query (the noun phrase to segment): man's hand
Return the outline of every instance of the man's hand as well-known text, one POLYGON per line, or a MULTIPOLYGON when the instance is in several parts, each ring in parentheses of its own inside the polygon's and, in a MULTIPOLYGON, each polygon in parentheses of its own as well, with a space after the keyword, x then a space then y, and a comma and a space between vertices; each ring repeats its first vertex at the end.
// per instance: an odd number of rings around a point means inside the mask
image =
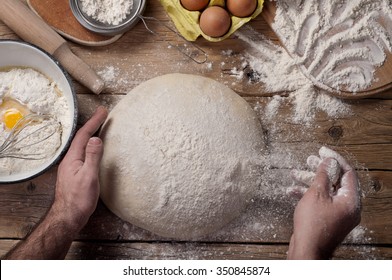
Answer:
POLYGON ((99 196, 99 167, 103 152, 103 147, 101 139, 93 136, 105 120, 107 116, 107 110, 100 106, 91 118, 77 133, 72 143, 68 152, 59 166, 56 187, 55 199, 52 208, 60 216, 65 218, 70 224, 75 226, 78 231, 85 225, 96 207, 99 196))
POLYGON ((33 231, 25 240, 18 243, 16 247, 6 254, 5 259, 61 259, 65 257, 73 240, 81 229, 87 222, 96 207, 99 195, 99 182, 98 178, 100 161, 103 153, 102 141, 98 138, 92 137, 107 117, 107 110, 101 106, 91 118, 77 133, 66 155, 60 165, 58 171, 54 203, 44 218, 33 231))
POLYGON ((294 172, 294 177, 299 181, 310 184, 310 188, 306 191, 303 197, 299 202, 295 210, 294 217, 294 231, 290 243, 288 255, 288 259, 321 259, 330 258, 333 252, 346 236, 360 221, 360 199, 358 191, 359 185, 355 171, 342 156, 327 148, 324 147, 320 149, 320 158, 313 156, 309 157, 308 162, 310 166, 317 167, 317 171, 314 177, 308 172, 294 172))

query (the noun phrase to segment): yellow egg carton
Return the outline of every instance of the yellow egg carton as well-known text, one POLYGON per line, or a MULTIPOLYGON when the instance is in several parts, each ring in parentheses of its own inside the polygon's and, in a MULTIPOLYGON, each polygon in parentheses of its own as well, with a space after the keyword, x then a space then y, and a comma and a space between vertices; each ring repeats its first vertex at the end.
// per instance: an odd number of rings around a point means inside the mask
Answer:
MULTIPOLYGON (((215 38, 216 37, 211 37, 203 33, 199 26, 199 18, 202 12, 198 11, 189 11, 183 7, 179 0, 159 0, 174 23, 177 29, 186 40, 190 41, 194 41, 201 35, 206 39, 212 42, 218 42, 223 40, 227 38, 232 35, 235 31, 248 22, 258 16, 262 12, 264 0, 259 0, 255 11, 251 16, 242 18, 231 15, 232 24, 229 30, 224 36, 215 38)), ((225 7, 225 0, 211 0, 208 6, 218 6, 225 7)))

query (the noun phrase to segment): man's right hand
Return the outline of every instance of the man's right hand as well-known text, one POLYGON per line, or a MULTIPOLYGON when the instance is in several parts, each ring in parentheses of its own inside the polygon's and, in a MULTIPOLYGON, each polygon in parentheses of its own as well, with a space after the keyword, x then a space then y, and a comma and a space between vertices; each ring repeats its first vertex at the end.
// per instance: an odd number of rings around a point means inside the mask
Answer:
POLYGON ((333 252, 355 226, 359 225, 360 219, 360 209, 359 184, 355 170, 350 166, 344 158, 337 153, 323 146, 320 150, 320 158, 313 156, 312 161, 318 161, 318 168, 309 188, 299 202, 295 210, 294 217, 294 231, 290 243, 288 255, 288 259, 323 259, 330 258, 333 252), (334 187, 333 184, 335 179, 337 180, 334 187), (336 174, 342 174, 337 177, 336 174))

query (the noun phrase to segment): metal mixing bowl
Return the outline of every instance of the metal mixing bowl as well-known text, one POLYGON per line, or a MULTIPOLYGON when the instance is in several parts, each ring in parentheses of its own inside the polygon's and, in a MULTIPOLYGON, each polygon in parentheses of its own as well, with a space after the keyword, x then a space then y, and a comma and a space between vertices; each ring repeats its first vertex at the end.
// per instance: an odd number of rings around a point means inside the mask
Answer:
MULTIPOLYGON (((63 131, 62 141, 61 145, 55 154, 37 168, 19 173, 15 173, 8 175, 0 175, 0 184, 7 183, 14 183, 28 180, 44 173, 59 161, 68 149, 75 133, 78 113, 76 96, 71 78, 53 57, 41 49, 31 44, 19 41, 9 40, 0 40, 0 68, 19 67, 28 67, 39 71, 54 81, 60 88, 67 101, 69 110, 68 109, 67 117, 72 124, 69 129, 63 131)), ((0 143, 5 139, 0 139, 0 143)))
POLYGON ((70 7, 74 15, 81 25, 93 32, 103 35, 112 36, 112 35, 121 34, 127 31, 133 27, 139 20, 145 9, 146 4, 146 0, 133 0, 133 4, 132 8, 130 12, 127 16, 120 24, 116 25, 112 25, 100 22, 89 16, 83 12, 80 0, 70 0, 70 7))

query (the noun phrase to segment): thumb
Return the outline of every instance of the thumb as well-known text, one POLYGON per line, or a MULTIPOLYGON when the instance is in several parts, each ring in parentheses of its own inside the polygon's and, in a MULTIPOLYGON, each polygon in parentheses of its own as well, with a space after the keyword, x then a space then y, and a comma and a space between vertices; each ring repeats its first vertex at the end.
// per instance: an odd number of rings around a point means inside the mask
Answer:
POLYGON ((314 179, 312 184, 312 188, 315 188, 322 196, 326 197, 330 197, 330 189, 332 185, 330 171, 333 166, 336 165, 336 161, 332 158, 325 158, 327 159, 323 159, 318 168, 314 179))
POLYGON ((98 172, 100 166, 100 162, 103 154, 103 148, 102 141, 100 138, 96 137, 91 137, 93 138, 90 138, 86 147, 85 160, 85 166, 94 172, 98 172))

